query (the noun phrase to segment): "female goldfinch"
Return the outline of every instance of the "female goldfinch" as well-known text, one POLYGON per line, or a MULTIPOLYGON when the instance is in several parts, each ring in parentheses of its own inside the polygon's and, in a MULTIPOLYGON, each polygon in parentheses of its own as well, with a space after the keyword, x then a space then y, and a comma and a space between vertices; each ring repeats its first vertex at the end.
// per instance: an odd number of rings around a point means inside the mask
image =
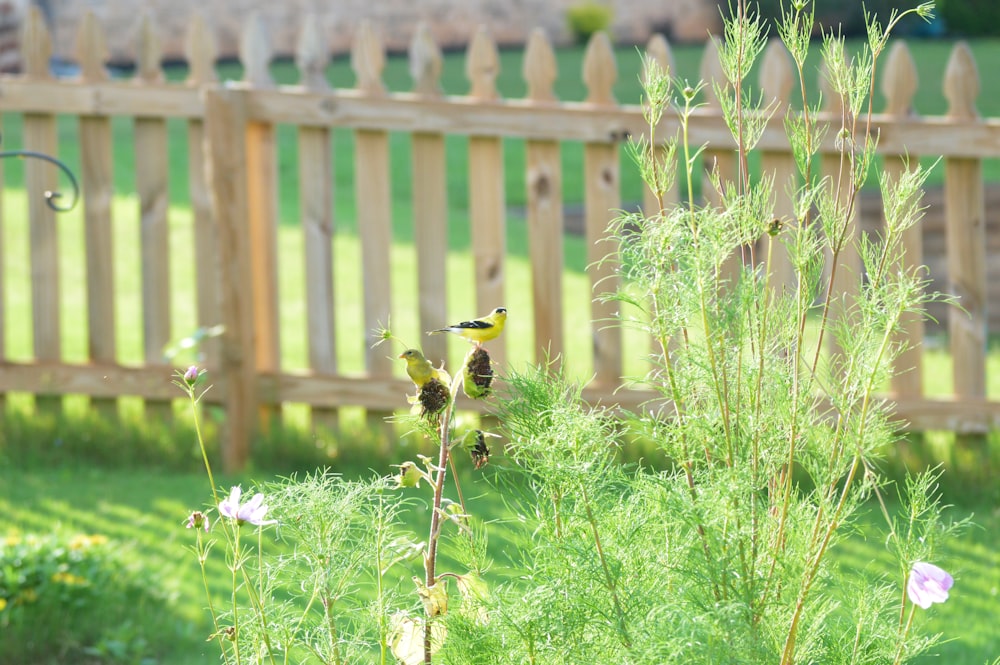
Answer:
POLYGON ((507 315, 506 307, 498 307, 489 314, 483 317, 469 321, 465 321, 440 329, 428 332, 428 334, 451 332, 456 334, 473 343, 478 347, 487 341, 494 339, 499 336, 503 329, 507 315))
POLYGON ((449 375, 443 368, 439 369, 435 368, 425 357, 420 350, 414 349, 408 349, 398 356, 401 359, 405 359, 407 364, 406 368, 407 374, 418 388, 422 388, 426 383, 432 379, 436 379, 442 383, 446 388, 450 385, 451 380, 449 375))

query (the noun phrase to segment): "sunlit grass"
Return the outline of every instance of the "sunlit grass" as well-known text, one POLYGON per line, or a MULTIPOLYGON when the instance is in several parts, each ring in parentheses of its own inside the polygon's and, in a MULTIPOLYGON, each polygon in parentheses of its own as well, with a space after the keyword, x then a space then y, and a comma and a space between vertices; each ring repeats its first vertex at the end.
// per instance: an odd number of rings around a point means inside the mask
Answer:
MULTIPOLYGON (((65 466, 53 469, 0 471, 4 492, 0 494, 0 514, 5 515, 3 530, 102 534, 133 546, 150 572, 152 582, 164 587, 176 598, 174 612, 185 624, 189 639, 177 644, 174 652, 162 655, 165 664, 218 662, 214 645, 203 640, 211 631, 200 573, 194 555, 186 550, 195 537, 183 524, 190 510, 202 508, 211 499, 207 481, 202 473, 153 472, 148 470, 109 471, 86 467, 65 466)), ((957 581, 949 602, 919 614, 917 621, 927 620, 949 640, 920 663, 946 662, 961 665, 980 665, 1000 653, 1000 637, 993 628, 1000 605, 1000 516, 986 503, 949 508, 948 515, 957 520, 974 511, 977 526, 946 546, 939 564, 953 572, 957 581)), ((513 546, 503 522, 513 518, 492 486, 480 476, 463 474, 463 487, 475 507, 472 512, 486 520, 496 520, 490 542, 494 579, 506 578, 513 546)), ((862 523, 862 531, 845 541, 835 553, 843 575, 894 575, 882 537, 865 537, 880 528, 881 514, 873 507, 862 523)), ((213 595, 225 599, 229 577, 220 548, 208 560, 208 579, 213 595)), ((418 539, 426 527, 426 504, 417 501, 407 519, 418 539)), ((272 476, 259 472, 251 477, 216 476, 220 486, 266 481, 272 476)), ((285 547, 274 542, 275 532, 269 529, 264 536, 268 547, 285 547)))

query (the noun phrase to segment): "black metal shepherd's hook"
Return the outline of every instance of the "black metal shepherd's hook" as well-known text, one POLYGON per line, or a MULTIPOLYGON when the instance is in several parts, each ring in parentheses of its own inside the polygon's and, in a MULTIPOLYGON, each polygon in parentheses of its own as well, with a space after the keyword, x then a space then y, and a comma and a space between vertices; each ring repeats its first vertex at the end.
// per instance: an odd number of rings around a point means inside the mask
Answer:
POLYGON ((58 200, 62 199, 62 192, 51 190, 44 191, 44 196, 47 205, 53 210, 59 212, 67 212, 75 206, 80 197, 80 189, 76 178, 68 166, 58 159, 46 154, 28 150, 10 150, 8 151, 0 151, 0 159, 9 157, 30 158, 36 158, 51 163, 60 169, 70 181, 73 190, 72 199, 68 205, 59 205, 58 200))

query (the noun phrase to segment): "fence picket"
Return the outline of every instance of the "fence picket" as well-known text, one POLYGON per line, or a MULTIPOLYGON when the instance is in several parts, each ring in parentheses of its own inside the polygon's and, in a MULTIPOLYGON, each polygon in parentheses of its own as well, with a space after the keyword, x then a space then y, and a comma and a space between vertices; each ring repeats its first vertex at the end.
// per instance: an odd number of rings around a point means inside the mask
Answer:
MULTIPOLYGON (((375 346, 377 329, 389 325, 391 310, 391 192, 388 132, 379 130, 357 129, 355 133, 355 173, 363 173, 366 177, 355 179, 355 195, 361 251, 362 278, 364 293, 364 313, 363 318, 366 367, 369 376, 378 380, 392 376, 392 361, 382 346, 375 346)), ((382 75, 384 52, 381 41, 370 22, 365 21, 360 28, 351 52, 351 64, 356 76, 358 91, 371 96, 382 97, 385 93, 382 75)), ((394 428, 385 419, 391 412, 369 410, 367 416, 369 428, 374 432, 380 432, 383 449, 393 444, 394 428)))
POLYGON ((211 193, 212 213, 217 225, 220 275, 220 311, 224 327, 219 377, 226 415, 222 444, 223 465, 229 472, 244 468, 248 457, 249 443, 258 417, 257 406, 258 399, 254 344, 253 292, 245 286, 252 283, 250 240, 247 231, 247 209, 246 112, 242 91, 207 87, 204 96, 206 162, 210 165, 207 182, 211 193))
MULTIPOLYGON (((924 318, 919 314, 910 312, 902 314, 901 321, 902 333, 898 340, 906 347, 895 361, 896 373, 892 380, 892 388, 897 398, 915 399, 923 396, 923 360, 924 318)), ((898 41, 888 51, 881 81, 882 91, 886 99, 885 113, 903 120, 913 115, 912 101, 917 89, 918 82, 916 68, 912 57, 904 42, 898 41)), ((923 224, 919 221, 904 232, 902 241, 905 253, 902 268, 908 271, 923 265, 923 224)), ((903 156, 886 156, 883 163, 883 171, 895 183, 906 169, 916 167, 919 157, 916 155, 911 154, 903 156)))
MULTIPOLYGON (((113 281, 112 220, 111 203, 114 191, 113 176, 112 138, 110 120, 108 116, 95 115, 79 117, 79 135, 81 159, 81 182, 84 210, 89 350, 88 355, 91 362, 110 364, 116 363, 116 342, 114 285, 113 281)), ((80 64, 82 83, 96 83, 108 80, 103 62, 109 57, 103 31, 94 14, 88 11, 81 23, 77 38, 77 53, 80 64)), ((105 418, 116 416, 117 403, 115 399, 93 398, 90 405, 105 418)))
MULTIPOLYGON (((333 197, 334 180, 330 130, 326 127, 300 126, 298 130, 298 169, 300 206, 303 232, 309 368, 314 372, 329 375, 337 374, 336 356, 333 240, 334 236, 333 197)), ((296 59, 303 88, 313 91, 329 90, 326 74, 328 55, 325 41, 315 16, 307 16, 303 23, 296 59)), ((313 406, 311 412, 313 429, 334 433, 339 429, 337 409, 313 406)))
MULTIPOLYGON (((277 295, 277 160, 274 124, 268 121, 250 120, 246 126, 246 170, 248 178, 248 229, 252 266, 253 317, 256 334, 255 365, 258 372, 275 373, 280 372, 280 314, 277 295)), ((270 73, 271 48, 261 14, 254 12, 248 17, 240 44, 240 57, 244 67, 244 84, 254 89, 268 89, 274 86, 270 73)), ((264 430, 271 428, 273 420, 280 417, 280 404, 274 402, 260 403, 259 416, 264 430)))
MULTIPOLYGON (((774 214, 782 231, 773 239, 769 237, 761 241, 769 246, 765 251, 769 251, 771 271, 769 277, 771 287, 779 295, 783 292, 792 293, 795 287, 795 278, 786 245, 780 241, 780 235, 789 225, 797 223, 794 207, 794 193, 798 188, 800 177, 793 157, 789 151, 782 152, 765 150, 761 152, 761 174, 771 174, 774 180, 775 200, 774 214)), ((759 82, 766 103, 773 99, 777 105, 774 115, 782 118, 788 109, 794 78, 789 54, 780 40, 772 39, 766 48, 762 61, 759 82)))
MULTIPOLYGON (((949 330, 955 397, 965 401, 983 401, 986 395, 986 263, 985 212, 982 163, 980 159, 945 158, 945 203, 948 280, 952 294, 958 297, 961 309, 951 308, 949 312, 949 330)), ((946 68, 943 88, 948 104, 947 117, 955 123, 979 121, 975 103, 979 93, 979 78, 977 69, 968 46, 965 42, 958 42, 953 49, 946 68)), ((965 457, 970 449, 983 448, 986 444, 984 429, 957 437, 959 465, 972 469, 965 457)))
MULTIPOLYGON (((615 211, 621 208, 618 136, 613 136, 602 142, 587 142, 584 147, 584 181, 585 235, 588 246, 587 258, 591 283, 591 327, 595 384, 606 387, 619 384, 623 373, 621 328, 615 322, 618 305, 613 301, 601 301, 601 294, 616 291, 620 284, 617 262, 611 258, 614 247, 609 241, 608 226, 615 211)), ((583 63, 583 79, 588 91, 586 100, 590 105, 612 107, 616 105, 612 89, 617 75, 617 68, 607 35, 602 32, 594 35, 588 44, 583 63)))
MULTIPOLYGON (((557 141, 529 139, 526 144, 526 156, 527 222, 532 280, 534 319, 534 344, 535 362, 542 363, 549 361, 560 363, 564 352, 563 310, 564 226, 561 150, 557 141)), ((531 35, 526 49, 523 68, 523 76, 528 85, 528 100, 536 104, 549 104, 557 101, 552 88, 557 75, 555 57, 549 40, 541 29, 536 29, 531 35)))
MULTIPOLYGON (((25 186, 28 193, 28 211, 31 276, 31 288, 34 358, 41 362, 59 362, 61 358, 60 334, 61 330, 60 307, 58 233, 55 215, 42 193, 57 190, 56 172, 51 165, 40 160, 32 159, 25 162, 25 186)), ((28 12, 24 35, 24 64, 27 78, 39 81, 50 80, 49 61, 52 52, 51 39, 40 11, 35 5, 28 12)), ((58 152, 55 114, 50 113, 26 113, 23 122, 23 148, 55 156, 58 152)), ((40 396, 35 400, 41 410, 57 410, 62 398, 40 396)))
MULTIPOLYGON (((504 161, 502 141, 497 136, 469 136, 468 159, 469 214, 476 297, 476 305, 469 304, 467 311, 475 313, 462 313, 459 318, 469 318, 487 313, 497 307, 506 305, 504 284, 506 277, 505 265, 506 241, 504 161)), ((475 32, 468 49, 466 71, 470 86, 469 97, 481 103, 494 101, 499 97, 494 82, 499 72, 499 59, 495 43, 484 26, 475 32)), ((490 343, 490 353, 493 360, 502 366, 506 361, 506 335, 490 343)), ((512 312, 510 317, 526 317, 526 312, 512 312)))
MULTIPOLYGON (((205 133, 203 118, 199 117, 187 120, 188 170, 188 188, 194 228, 194 252, 196 276, 197 322, 200 328, 206 329, 221 324, 219 297, 220 283, 217 234, 211 208, 211 198, 206 177, 206 165, 204 149, 205 133)), ((202 14, 194 13, 187 29, 186 52, 189 68, 188 86, 199 87, 212 85, 217 79, 214 67, 217 49, 212 32, 208 28, 202 14)), ((219 352, 219 341, 217 337, 206 337, 201 341, 199 354, 204 365, 214 371, 220 365, 219 352)))
MULTIPOLYGON (((139 202, 140 246, 142 281, 144 359, 147 365, 164 364, 164 352, 172 336, 168 207, 168 184, 169 176, 167 127, 165 117, 135 117, 134 126, 136 188, 139 202)), ((150 17, 147 13, 141 21, 137 45, 137 72, 136 85, 153 87, 162 84, 163 77, 159 39, 152 25, 150 17)), ((169 420, 172 411, 170 401, 151 400, 146 402, 147 413, 156 419, 169 420)))
MULTIPOLYGON (((441 133, 415 132, 411 139, 414 240, 418 274, 418 314, 420 331, 434 330, 449 324, 447 313, 447 226, 448 222, 446 157, 444 137, 441 133)), ((428 98, 440 98, 441 54, 426 23, 421 23, 417 29, 410 47, 410 69, 414 82, 414 92, 428 98)), ((447 359, 447 339, 440 335, 422 337, 423 352, 436 365, 447 359)))

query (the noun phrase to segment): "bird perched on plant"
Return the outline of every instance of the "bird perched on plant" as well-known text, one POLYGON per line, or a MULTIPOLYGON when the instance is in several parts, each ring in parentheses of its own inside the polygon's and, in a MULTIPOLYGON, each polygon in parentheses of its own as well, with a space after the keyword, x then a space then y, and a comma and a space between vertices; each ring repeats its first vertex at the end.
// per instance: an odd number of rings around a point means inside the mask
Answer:
POLYGON ((451 379, 447 372, 442 368, 435 368, 425 357, 419 349, 408 349, 397 357, 406 360, 406 372, 411 379, 418 388, 423 388, 426 383, 432 379, 437 379, 446 387, 450 386, 451 379))
POLYGON ((483 317, 454 324, 438 330, 431 331, 427 334, 450 332, 458 335, 480 347, 485 342, 497 338, 503 330, 507 315, 506 307, 498 307, 489 314, 483 317))

